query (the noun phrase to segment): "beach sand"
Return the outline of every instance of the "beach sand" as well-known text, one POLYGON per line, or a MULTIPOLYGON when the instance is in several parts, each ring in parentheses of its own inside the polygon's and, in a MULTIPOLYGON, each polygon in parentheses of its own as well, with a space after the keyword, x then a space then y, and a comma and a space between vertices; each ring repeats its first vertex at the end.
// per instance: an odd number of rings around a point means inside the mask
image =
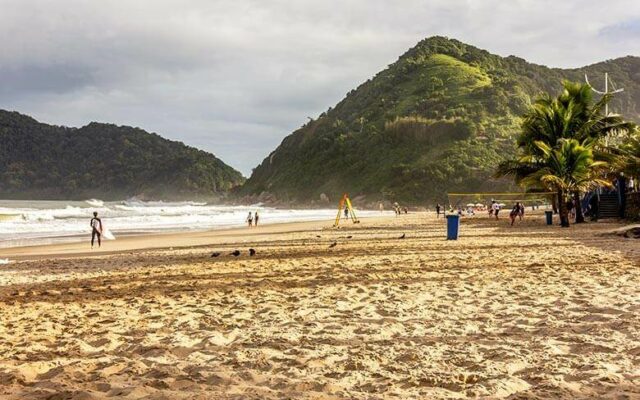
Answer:
POLYGON ((640 241, 601 234, 620 225, 600 223, 567 228, 544 225, 542 215, 532 216, 510 228, 507 217, 498 222, 484 218, 463 220, 459 241, 445 241, 445 224, 430 214, 411 214, 398 217, 370 219, 332 231, 329 222, 290 224, 238 230, 132 238, 110 242, 99 252, 87 253, 87 243, 1 250, 0 257, 19 260, 0 267, 0 398, 85 399, 99 398, 198 399, 291 398, 314 399, 567 398, 640 398, 640 241), (235 249, 243 251, 238 258, 228 254, 235 249), (246 252, 251 247, 258 252, 251 258, 246 252), (223 254, 211 259, 214 250, 223 254))

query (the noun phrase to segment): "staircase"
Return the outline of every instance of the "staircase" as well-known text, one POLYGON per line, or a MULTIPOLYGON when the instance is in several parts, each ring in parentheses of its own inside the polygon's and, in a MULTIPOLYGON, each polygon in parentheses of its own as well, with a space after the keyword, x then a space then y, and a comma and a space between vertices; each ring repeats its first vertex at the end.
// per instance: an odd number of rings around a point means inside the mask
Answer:
POLYGON ((599 210, 598 217, 603 219, 610 218, 619 218, 619 211, 618 198, 617 194, 613 193, 613 194, 600 194, 599 210))

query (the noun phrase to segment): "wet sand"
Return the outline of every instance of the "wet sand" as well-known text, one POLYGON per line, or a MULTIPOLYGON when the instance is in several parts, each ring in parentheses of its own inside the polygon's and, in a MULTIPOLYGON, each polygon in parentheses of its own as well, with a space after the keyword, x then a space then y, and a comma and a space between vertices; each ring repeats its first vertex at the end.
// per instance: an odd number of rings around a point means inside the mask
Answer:
POLYGON ((640 241, 601 234, 620 225, 599 223, 565 229, 545 226, 539 214, 509 228, 507 218, 497 222, 483 218, 463 221, 460 241, 444 241, 445 225, 431 215, 411 214, 399 217, 373 219, 338 230, 324 229, 329 223, 311 223, 266 227, 263 232, 203 233, 197 238, 166 237, 159 249, 142 249, 134 242, 87 256, 85 248, 40 247, 20 250, 21 261, 0 267, 0 397, 57 399, 126 398, 171 399, 260 399, 285 398, 326 399, 567 398, 640 398, 640 241), (250 247, 258 251, 252 258, 246 253, 250 247), (235 249, 243 251, 238 258, 229 254, 235 249))

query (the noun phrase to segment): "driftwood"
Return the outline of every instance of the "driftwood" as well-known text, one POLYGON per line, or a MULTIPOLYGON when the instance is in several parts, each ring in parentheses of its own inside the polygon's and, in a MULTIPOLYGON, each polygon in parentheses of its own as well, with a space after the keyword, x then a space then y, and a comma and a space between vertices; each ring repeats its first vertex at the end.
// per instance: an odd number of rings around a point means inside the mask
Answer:
POLYGON ((610 231, 606 232, 606 234, 612 234, 628 238, 640 239, 640 224, 636 224, 634 225, 629 225, 610 231))

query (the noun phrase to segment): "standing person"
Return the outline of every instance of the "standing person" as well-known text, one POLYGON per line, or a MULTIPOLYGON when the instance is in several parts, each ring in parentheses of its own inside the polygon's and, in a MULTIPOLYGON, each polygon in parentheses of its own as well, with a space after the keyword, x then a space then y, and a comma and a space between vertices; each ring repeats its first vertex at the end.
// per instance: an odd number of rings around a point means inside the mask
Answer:
POLYGON ((635 192, 635 182, 633 177, 631 176, 629 179, 628 184, 629 192, 635 192))
POLYGON ((597 195, 593 193, 589 201, 589 205, 590 209, 589 212, 591 216, 591 220, 593 221, 597 221, 598 217, 599 209, 598 210, 599 204, 599 200, 597 195))
POLYGON ((441 205, 438 203, 437 202, 436 208, 437 218, 439 218, 441 209, 441 205))
POLYGON ((383 213, 384 211, 384 206, 382 202, 381 203, 380 201, 379 206, 380 213, 383 213))
POLYGON ((499 214, 500 209, 500 205, 495 201, 493 201, 492 204, 491 209, 494 216, 495 214, 495 219, 498 220, 499 218, 498 214, 499 214))
POLYGON ((257 210, 254 215, 255 224, 254 225, 256 228, 258 225, 259 219, 259 215, 257 210))
POLYGON ((524 203, 520 203, 520 210, 519 215, 519 219, 521 222, 523 218, 525 213, 525 207, 524 203))
POLYGON ((519 216, 521 212, 521 204, 518 202, 517 202, 512 209, 509 215, 511 220, 511 225, 512 227, 514 223, 517 216, 519 216))
POLYGON ((91 248, 93 248, 95 239, 97 236, 98 246, 101 247, 101 237, 103 228, 102 227, 102 223, 100 218, 98 218, 98 214, 97 212, 93 212, 93 217, 90 221, 90 225, 92 229, 91 248))
POLYGON ((571 200, 567 201, 566 205, 568 210, 568 212, 571 218, 575 218, 575 204, 572 198, 571 200))
POLYGON ((248 222, 248 227, 252 227, 253 221, 253 219, 252 212, 249 212, 248 216, 246 221, 248 222))
POLYGON ((347 219, 349 218, 349 211, 348 207, 345 207, 344 212, 344 218, 347 219))

